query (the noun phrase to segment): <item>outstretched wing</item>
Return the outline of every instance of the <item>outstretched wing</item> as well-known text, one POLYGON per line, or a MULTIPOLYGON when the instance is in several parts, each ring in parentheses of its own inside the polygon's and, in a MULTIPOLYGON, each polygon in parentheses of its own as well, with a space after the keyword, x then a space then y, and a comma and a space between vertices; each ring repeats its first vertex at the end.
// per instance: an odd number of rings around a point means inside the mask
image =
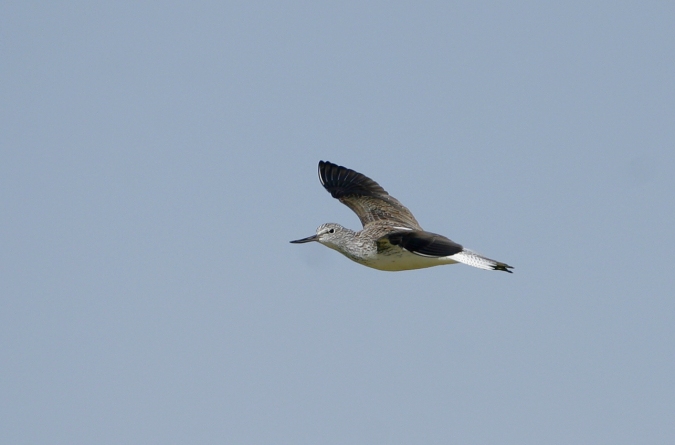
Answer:
POLYGON ((387 234, 378 240, 378 246, 385 247, 387 243, 403 248, 415 254, 423 256, 436 258, 454 255, 463 251, 463 246, 442 235, 419 230, 414 230, 410 231, 402 231, 387 234))
POLYGON ((394 225, 412 229, 422 230, 420 226, 410 211, 397 200, 391 196, 376 182, 362 174, 350 169, 328 162, 320 161, 318 168, 320 182, 331 195, 350 208, 356 213, 365 228, 367 224, 379 221, 390 222, 394 225))

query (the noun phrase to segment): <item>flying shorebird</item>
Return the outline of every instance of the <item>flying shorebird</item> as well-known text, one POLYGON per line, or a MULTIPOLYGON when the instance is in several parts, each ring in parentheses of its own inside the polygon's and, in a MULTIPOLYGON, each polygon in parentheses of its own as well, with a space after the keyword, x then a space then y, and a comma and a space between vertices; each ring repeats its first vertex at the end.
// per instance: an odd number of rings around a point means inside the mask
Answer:
POLYGON ((316 234, 290 243, 304 243, 316 241, 343 254, 353 261, 375 269, 387 271, 398 271, 416 269, 448 264, 462 263, 475 267, 488 270, 498 270, 511 273, 512 266, 485 257, 468 249, 444 236, 423 230, 410 211, 397 200, 388 194, 378 183, 358 172, 329 162, 320 161, 318 167, 320 182, 329 193, 356 213, 364 227, 361 231, 356 232, 334 223, 323 224, 317 228, 316 234))

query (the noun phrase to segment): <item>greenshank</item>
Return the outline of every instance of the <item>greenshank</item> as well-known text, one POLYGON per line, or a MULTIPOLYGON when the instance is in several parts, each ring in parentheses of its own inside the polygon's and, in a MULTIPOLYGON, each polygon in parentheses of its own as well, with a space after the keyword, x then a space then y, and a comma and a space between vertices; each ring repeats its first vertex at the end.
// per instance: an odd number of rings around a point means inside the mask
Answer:
POLYGON ((315 241, 339 252, 357 263, 383 271, 398 271, 424 268, 441 265, 461 263, 482 269, 503 271, 511 273, 512 266, 488 258, 468 249, 444 236, 423 230, 411 212, 396 199, 389 195, 378 183, 358 172, 329 162, 320 161, 318 167, 319 178, 322 185, 329 193, 356 213, 364 227, 359 233, 334 223, 321 224, 312 236, 294 241, 290 243, 305 243, 315 241))

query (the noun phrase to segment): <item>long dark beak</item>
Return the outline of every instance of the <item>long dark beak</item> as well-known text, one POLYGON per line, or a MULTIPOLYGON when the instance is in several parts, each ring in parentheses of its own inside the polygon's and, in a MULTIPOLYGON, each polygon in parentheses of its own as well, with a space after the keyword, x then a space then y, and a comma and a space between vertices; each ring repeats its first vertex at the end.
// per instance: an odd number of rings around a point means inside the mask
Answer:
POLYGON ((289 242, 291 243, 305 243, 314 241, 318 241, 318 236, 316 235, 312 235, 312 236, 305 238, 292 241, 289 242))

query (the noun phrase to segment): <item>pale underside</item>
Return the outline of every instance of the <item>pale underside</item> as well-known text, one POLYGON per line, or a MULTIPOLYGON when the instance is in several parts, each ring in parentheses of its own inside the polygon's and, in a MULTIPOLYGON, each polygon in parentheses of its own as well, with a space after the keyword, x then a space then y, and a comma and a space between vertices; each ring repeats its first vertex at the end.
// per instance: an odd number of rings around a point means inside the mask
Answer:
POLYGON ((359 263, 372 268, 384 271, 399 271, 425 268, 448 264, 455 264, 459 261, 452 259, 452 256, 442 257, 428 257, 419 255, 402 248, 394 246, 390 248, 374 254, 360 257, 354 257, 344 252, 341 252, 351 259, 359 263))

